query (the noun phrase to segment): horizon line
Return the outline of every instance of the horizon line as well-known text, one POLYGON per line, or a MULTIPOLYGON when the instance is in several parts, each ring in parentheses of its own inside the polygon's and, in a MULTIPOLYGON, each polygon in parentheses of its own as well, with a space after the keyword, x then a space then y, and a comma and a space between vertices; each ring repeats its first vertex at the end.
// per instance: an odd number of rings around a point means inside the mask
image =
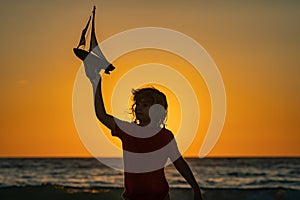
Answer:
MULTIPOLYGON (((95 159, 99 158, 104 159, 121 159, 124 157, 103 157, 85 156, 0 156, 0 159, 95 159)), ((260 158, 300 158, 300 155, 289 155, 285 156, 267 155, 255 155, 251 156, 209 156, 202 158, 195 156, 183 156, 183 158, 190 159, 230 159, 247 158, 251 159, 260 158)))

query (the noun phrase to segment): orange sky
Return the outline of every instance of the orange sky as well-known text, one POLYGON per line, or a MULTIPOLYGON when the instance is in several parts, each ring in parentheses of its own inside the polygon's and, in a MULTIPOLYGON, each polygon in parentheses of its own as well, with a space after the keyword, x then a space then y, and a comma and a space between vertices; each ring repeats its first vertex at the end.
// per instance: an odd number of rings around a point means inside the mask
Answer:
MULTIPOLYGON (((227 115, 221 136, 209 156, 300 156, 300 128, 299 124, 300 114, 300 98, 299 59, 300 42, 299 13, 300 3, 295 1, 271 1, 242 3, 238 1, 227 3, 222 1, 213 3, 193 1, 144 1, 146 2, 113 0, 111 1, 65 1, 61 2, 35 1, 8 1, 0 3, 1 24, 0 40, 3 47, 0 51, 1 61, 1 80, 0 153, 0 157, 31 156, 90 156, 78 136, 72 114, 72 93, 77 71, 82 63, 73 55, 72 48, 76 46, 83 28, 94 4, 98 5, 96 24, 97 35, 99 42, 115 34, 132 28, 152 26, 170 28, 190 36, 205 48, 217 65, 224 81, 227 98, 227 115)), ((171 65, 179 70, 180 66, 189 66, 184 60, 165 52, 149 51, 132 52, 113 62, 118 67, 111 77, 105 77, 107 83, 116 81, 122 70, 117 71, 119 66, 126 68, 151 61, 171 65)), ((199 132, 195 141, 185 154, 187 156, 196 156, 202 143, 204 135, 208 125, 210 113, 209 95, 204 84, 199 76, 195 81, 191 81, 201 102, 201 118, 199 132)), ((172 121, 170 116, 170 128, 176 127, 176 121, 172 121)), ((192 79, 191 70, 184 75, 192 79)), ((106 91, 107 97, 111 93, 106 91)))

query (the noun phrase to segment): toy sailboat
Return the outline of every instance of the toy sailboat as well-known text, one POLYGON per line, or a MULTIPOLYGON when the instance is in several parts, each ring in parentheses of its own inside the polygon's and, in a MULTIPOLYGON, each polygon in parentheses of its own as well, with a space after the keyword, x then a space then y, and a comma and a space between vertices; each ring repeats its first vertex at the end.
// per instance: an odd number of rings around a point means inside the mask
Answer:
POLYGON ((78 48, 73 48, 73 50, 76 56, 84 62, 85 68, 87 74, 98 73, 102 69, 104 69, 106 74, 110 74, 110 71, 114 70, 116 68, 109 62, 108 62, 98 45, 98 44, 95 33, 95 11, 96 7, 94 5, 92 16, 92 26, 91 31, 90 46, 88 51, 84 50, 85 49, 80 49, 81 46, 85 46, 86 42, 86 33, 88 29, 91 20, 91 16, 90 16, 85 28, 83 29, 79 43, 77 47, 78 48))

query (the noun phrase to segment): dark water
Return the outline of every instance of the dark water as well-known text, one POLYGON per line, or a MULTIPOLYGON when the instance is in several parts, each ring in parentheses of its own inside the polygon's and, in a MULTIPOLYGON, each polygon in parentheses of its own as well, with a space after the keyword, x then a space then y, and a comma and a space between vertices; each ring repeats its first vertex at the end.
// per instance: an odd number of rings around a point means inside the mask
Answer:
MULTIPOLYGON (((186 159, 195 175, 200 187, 210 189, 257 189, 278 188, 300 190, 300 158, 219 158, 191 159, 186 159)), ((123 187, 123 172, 109 168, 99 162, 98 160, 90 158, 85 159, 79 158, 70 158, 64 159, 60 158, 50 159, 45 158, 23 159, 7 159, 2 158, 0 161, 0 187, 8 187, 15 186, 19 187, 28 186, 38 186, 46 184, 55 185, 80 189, 107 187, 111 187, 118 188, 123 187)), ((173 166, 166 167, 166 175, 171 188, 188 188, 189 186, 173 166)))

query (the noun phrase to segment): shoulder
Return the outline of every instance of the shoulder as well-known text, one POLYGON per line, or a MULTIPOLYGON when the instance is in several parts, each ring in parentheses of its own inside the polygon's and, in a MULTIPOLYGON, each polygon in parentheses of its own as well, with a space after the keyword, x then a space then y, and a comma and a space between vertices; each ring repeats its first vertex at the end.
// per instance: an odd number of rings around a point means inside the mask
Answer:
POLYGON ((172 131, 166 128, 162 128, 162 131, 167 134, 172 135, 173 135, 172 131))
POLYGON ((161 134, 165 137, 169 139, 173 139, 174 137, 173 133, 171 133, 173 132, 168 129, 164 128, 161 130, 161 134))

